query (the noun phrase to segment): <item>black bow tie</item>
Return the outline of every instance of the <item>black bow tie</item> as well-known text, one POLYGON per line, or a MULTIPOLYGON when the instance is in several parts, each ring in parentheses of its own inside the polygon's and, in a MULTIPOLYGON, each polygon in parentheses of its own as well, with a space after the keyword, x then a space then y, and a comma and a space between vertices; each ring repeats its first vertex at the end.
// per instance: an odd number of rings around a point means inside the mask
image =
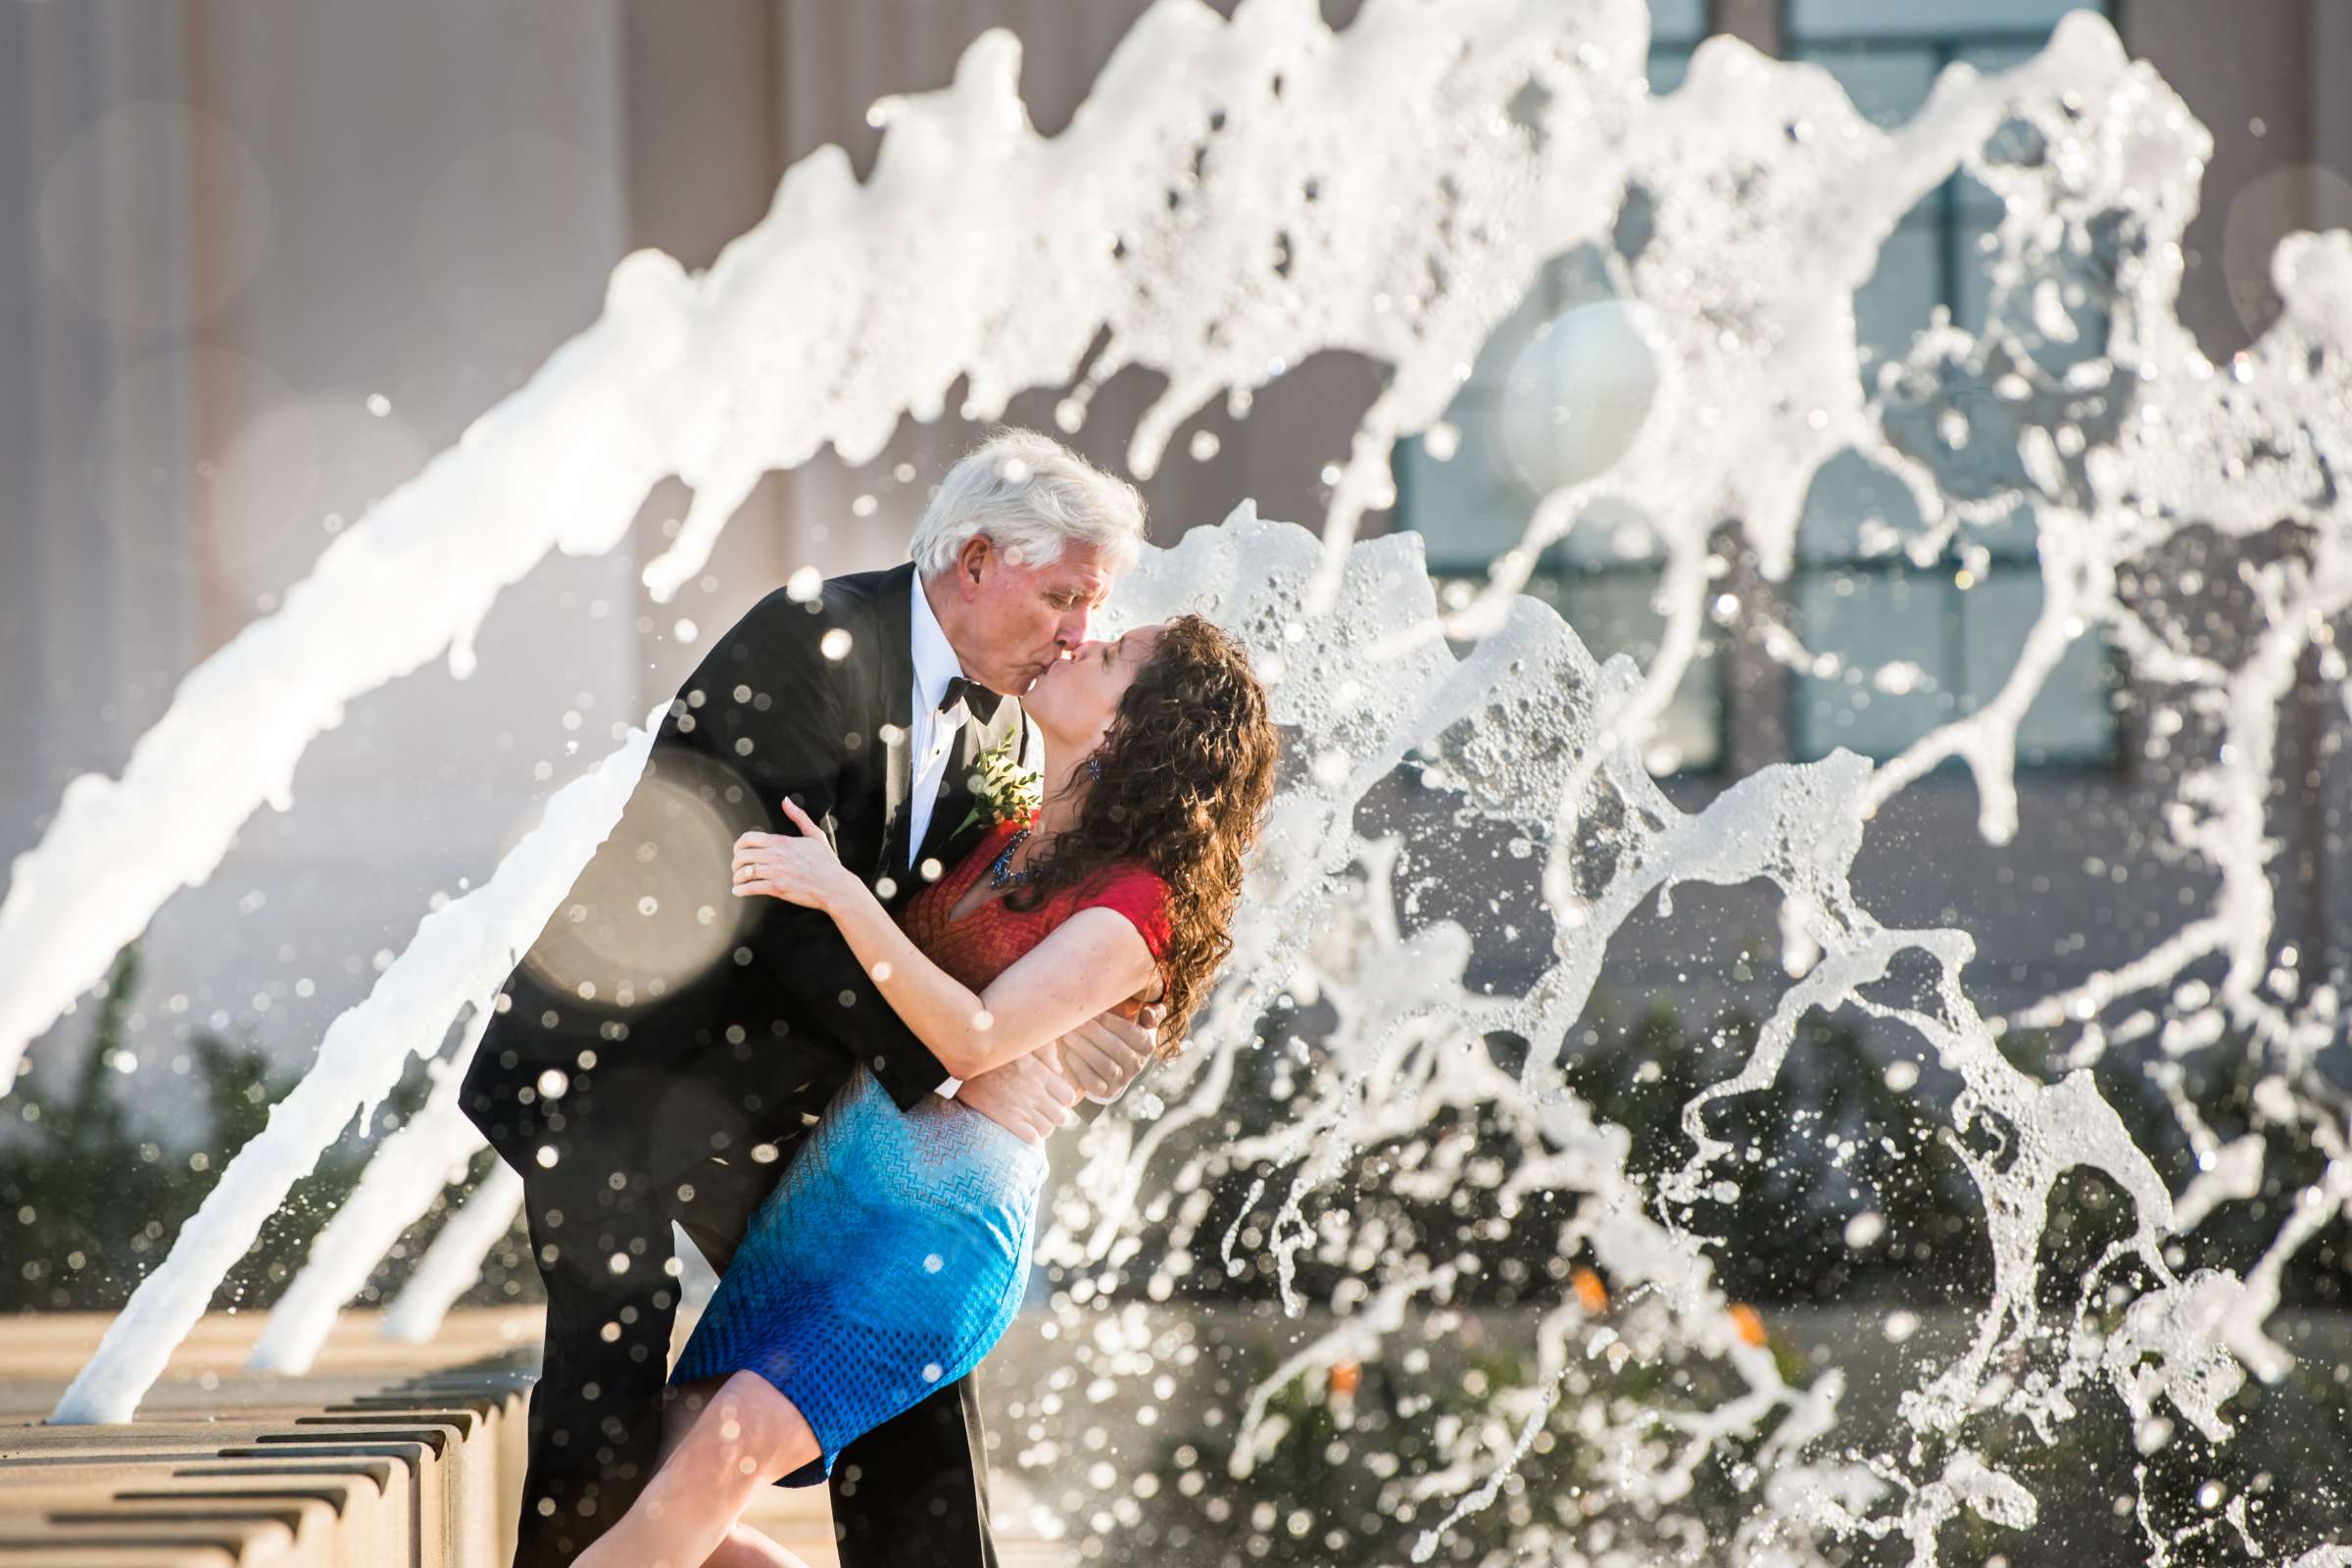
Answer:
POLYGON ((950 679, 937 706, 940 713, 950 712, 961 702, 978 722, 985 724, 991 721, 1002 699, 995 691, 970 681, 960 674, 950 679))

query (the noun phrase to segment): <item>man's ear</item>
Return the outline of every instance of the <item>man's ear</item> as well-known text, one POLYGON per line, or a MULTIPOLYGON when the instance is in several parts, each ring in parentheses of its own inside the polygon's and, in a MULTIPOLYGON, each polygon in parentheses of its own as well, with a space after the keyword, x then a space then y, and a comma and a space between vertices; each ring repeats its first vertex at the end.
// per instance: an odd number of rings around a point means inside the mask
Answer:
POLYGON ((991 541, 984 535, 975 533, 959 547, 956 560, 956 579, 959 595, 967 600, 974 596, 985 577, 988 567, 993 564, 991 541))

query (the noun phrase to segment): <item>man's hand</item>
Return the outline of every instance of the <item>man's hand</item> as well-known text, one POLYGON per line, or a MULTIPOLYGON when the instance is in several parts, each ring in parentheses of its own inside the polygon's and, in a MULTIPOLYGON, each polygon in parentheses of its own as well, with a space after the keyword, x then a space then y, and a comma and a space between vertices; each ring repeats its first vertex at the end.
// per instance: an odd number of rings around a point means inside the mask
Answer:
POLYGON ((1106 1104, 1116 1100, 1153 1057, 1162 1009, 1156 1005, 1142 1008, 1133 1022, 1108 1011, 1058 1039, 1061 1072, 1088 1098, 1106 1104))
POLYGON ((1080 1097, 1080 1092, 1035 1051, 963 1081, 954 1098, 1030 1143, 1042 1145, 1053 1132, 1072 1119, 1069 1112, 1080 1097))

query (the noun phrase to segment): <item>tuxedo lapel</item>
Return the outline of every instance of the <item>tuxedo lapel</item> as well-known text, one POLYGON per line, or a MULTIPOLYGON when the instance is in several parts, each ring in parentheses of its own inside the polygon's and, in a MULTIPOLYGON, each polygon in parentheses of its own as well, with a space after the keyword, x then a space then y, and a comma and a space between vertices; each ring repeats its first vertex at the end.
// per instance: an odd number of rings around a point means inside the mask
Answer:
POLYGON ((873 878, 904 882, 907 861, 908 806, 912 780, 911 744, 913 666, 911 641, 911 593, 917 591, 913 564, 909 562, 887 574, 879 595, 884 721, 882 732, 886 755, 885 782, 885 829, 873 878))

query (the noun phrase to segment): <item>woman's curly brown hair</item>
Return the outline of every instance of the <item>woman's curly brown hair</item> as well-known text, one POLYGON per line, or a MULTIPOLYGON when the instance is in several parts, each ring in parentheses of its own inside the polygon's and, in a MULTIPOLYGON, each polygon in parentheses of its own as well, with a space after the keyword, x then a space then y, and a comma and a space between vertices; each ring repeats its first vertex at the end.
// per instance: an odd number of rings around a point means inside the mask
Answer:
POLYGON ((1200 615, 1185 614, 1166 621, 1150 658, 1132 680, 1093 760, 1100 766, 1076 820, 1031 867, 1032 878, 1007 899, 1018 908, 1034 908, 1058 889, 1080 886, 1123 861, 1142 861, 1171 889, 1162 1052, 1179 1042, 1233 945, 1229 929, 1243 884, 1247 860, 1273 792, 1279 745, 1265 695, 1238 642, 1200 615))

